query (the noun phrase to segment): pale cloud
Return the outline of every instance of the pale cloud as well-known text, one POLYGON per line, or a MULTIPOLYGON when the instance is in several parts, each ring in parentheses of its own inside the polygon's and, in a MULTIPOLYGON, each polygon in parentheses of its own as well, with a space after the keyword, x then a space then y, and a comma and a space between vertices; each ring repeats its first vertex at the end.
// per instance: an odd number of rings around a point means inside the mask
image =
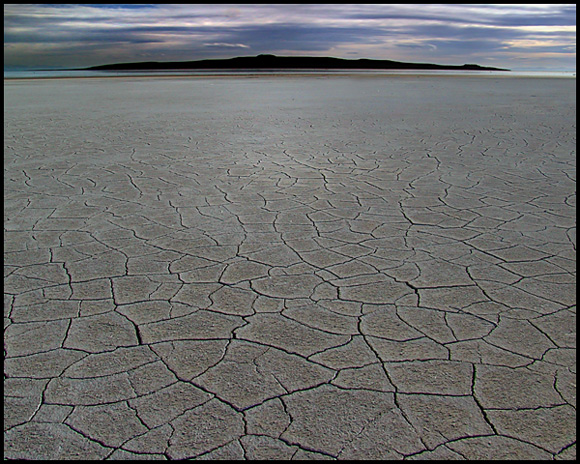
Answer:
POLYGON ((249 48, 249 46, 244 44, 221 43, 220 43, 204 43, 203 46, 208 47, 217 47, 236 48, 249 48))

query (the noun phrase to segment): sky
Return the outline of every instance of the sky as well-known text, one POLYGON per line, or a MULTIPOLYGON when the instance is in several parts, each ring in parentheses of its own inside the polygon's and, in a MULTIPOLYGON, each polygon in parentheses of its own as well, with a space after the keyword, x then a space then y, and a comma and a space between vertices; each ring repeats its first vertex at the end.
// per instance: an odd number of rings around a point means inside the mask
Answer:
POLYGON ((527 71, 576 71, 576 4, 536 4, 501 4, 256 4, 4 4, 4 68, 54 68, 81 67, 124 62, 159 61, 182 61, 249 56, 265 53, 283 56, 331 56, 350 59, 364 58, 457 65, 469 63, 527 71))

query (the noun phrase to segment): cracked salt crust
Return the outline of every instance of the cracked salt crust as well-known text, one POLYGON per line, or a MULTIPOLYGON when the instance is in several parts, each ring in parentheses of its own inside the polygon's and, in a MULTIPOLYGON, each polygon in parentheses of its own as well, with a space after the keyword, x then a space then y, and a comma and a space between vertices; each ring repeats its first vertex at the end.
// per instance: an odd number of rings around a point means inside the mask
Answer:
POLYGON ((10 459, 575 459, 576 367, 575 80, 492 78, 419 77, 404 78, 192 79, 37 80, 5 82, 4 316, 5 320, 5 456, 10 459))

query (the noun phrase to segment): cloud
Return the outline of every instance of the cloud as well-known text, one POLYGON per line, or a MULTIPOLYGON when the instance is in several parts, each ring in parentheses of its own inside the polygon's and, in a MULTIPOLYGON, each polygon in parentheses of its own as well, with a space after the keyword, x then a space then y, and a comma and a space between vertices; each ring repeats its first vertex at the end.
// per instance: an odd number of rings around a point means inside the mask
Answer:
POLYGON ((236 43, 237 44, 227 43, 204 43, 203 46, 206 47, 230 48, 249 48, 249 46, 248 45, 236 43))

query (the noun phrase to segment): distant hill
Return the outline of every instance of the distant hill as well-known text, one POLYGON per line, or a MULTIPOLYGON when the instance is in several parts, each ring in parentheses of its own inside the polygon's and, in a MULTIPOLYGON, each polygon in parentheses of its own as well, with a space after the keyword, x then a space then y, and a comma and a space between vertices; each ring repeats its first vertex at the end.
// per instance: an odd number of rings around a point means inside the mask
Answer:
POLYGON ((285 70, 300 69, 383 70, 459 70, 482 71, 510 71, 506 69, 480 66, 476 64, 466 64, 458 66, 450 65, 441 65, 426 63, 410 63, 387 60, 357 59, 353 60, 329 57, 315 57, 281 56, 263 54, 257 56, 239 57, 227 59, 210 59, 194 61, 174 62, 145 62, 112 64, 83 68, 83 70, 116 70, 121 71, 144 70, 258 70, 281 69, 285 70))

